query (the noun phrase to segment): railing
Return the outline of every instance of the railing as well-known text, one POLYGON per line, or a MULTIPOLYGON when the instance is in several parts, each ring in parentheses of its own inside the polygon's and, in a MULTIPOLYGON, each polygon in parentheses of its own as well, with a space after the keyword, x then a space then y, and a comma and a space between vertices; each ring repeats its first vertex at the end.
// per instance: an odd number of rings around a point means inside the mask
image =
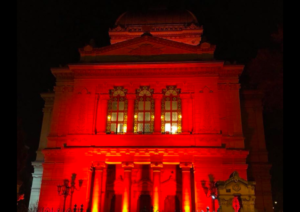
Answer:
MULTIPOLYGON (((62 208, 45 207, 40 207, 42 208, 33 209, 29 209, 28 212, 63 212, 63 210, 62 208)), ((85 210, 83 206, 83 205, 77 207, 76 203, 72 209, 71 208, 65 209, 65 211, 64 212, 87 212, 86 208, 85 210)))

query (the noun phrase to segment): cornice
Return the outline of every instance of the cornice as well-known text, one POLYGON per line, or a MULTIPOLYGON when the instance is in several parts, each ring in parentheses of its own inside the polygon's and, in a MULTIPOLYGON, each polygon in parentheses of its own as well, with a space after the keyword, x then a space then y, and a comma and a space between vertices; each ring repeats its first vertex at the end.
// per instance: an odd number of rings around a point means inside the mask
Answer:
POLYGON ((239 76, 241 75, 244 69, 244 65, 224 65, 223 69, 219 72, 220 77, 224 77, 239 76))
MULTIPOLYGON (((224 65, 224 62, 220 61, 200 62, 193 62, 188 61, 184 62, 129 62, 117 63, 89 64, 72 64, 68 65, 68 68, 55 68, 51 69, 52 73, 57 79, 57 81, 72 81, 74 77, 78 78, 96 76, 101 77, 147 77, 151 76, 156 77, 177 77, 181 76, 194 77, 210 76, 229 77, 238 77, 242 73, 244 66, 242 65, 224 65)), ((239 85, 229 85, 230 89, 239 89, 239 85)), ((223 89, 221 84, 218 89, 223 89)), ((207 45, 204 42, 203 45, 207 45)))
POLYGON ((93 48, 89 46, 89 47, 86 52, 84 48, 80 48, 79 51, 81 55, 82 56, 86 56, 90 55, 92 56, 101 55, 105 55, 105 53, 111 51, 116 50, 121 48, 125 48, 128 46, 134 45, 142 43, 150 43, 161 44, 165 46, 174 47, 186 50, 192 53, 199 53, 197 54, 206 53, 213 54, 216 47, 212 45, 208 48, 204 48, 200 45, 201 46, 195 46, 182 43, 165 39, 164 38, 149 36, 142 36, 140 37, 139 37, 124 41, 113 44, 112 45, 99 48, 93 48))
POLYGON ((51 68, 51 71, 52 73, 58 81, 66 81, 73 80, 74 76, 74 73, 73 72, 68 69, 70 68, 51 68))
POLYGON ((50 157, 56 157, 60 158, 61 157, 76 156, 81 155, 90 157, 91 156, 103 156, 102 159, 105 159, 105 157, 117 157, 132 156, 137 157, 135 161, 140 157, 148 157, 158 155, 165 157, 191 156, 196 157, 206 157, 241 158, 245 159, 249 153, 247 150, 230 150, 223 148, 198 148, 194 147, 190 148, 180 147, 175 148, 161 147, 93 147, 89 146, 85 147, 76 147, 68 146, 63 148, 49 149, 44 149, 43 153, 46 159, 50 157))

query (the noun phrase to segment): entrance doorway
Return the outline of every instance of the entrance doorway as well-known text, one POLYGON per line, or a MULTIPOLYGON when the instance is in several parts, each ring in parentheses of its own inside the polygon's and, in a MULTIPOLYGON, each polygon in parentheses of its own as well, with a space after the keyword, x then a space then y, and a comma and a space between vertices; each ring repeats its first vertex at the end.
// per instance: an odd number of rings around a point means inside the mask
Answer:
POLYGON ((150 195, 140 195, 138 202, 138 212, 152 212, 151 198, 150 195))
POLYGON ((164 212, 179 212, 180 210, 180 205, 178 197, 174 195, 168 195, 165 200, 164 203, 164 212))
POLYGON ((121 212, 122 210, 122 195, 114 195, 112 198, 111 203, 110 212, 121 212))

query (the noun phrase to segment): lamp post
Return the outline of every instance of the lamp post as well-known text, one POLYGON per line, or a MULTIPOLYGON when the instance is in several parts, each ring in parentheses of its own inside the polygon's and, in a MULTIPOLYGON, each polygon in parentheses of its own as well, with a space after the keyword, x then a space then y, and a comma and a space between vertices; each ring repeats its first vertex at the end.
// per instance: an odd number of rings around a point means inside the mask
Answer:
POLYGON ((67 196, 70 194, 70 190, 72 194, 74 192, 74 188, 73 186, 69 186, 69 180, 65 179, 63 185, 58 185, 57 187, 58 195, 60 196, 64 196, 63 212, 65 212, 65 205, 67 196))
POLYGON ((215 212, 215 200, 217 196, 217 189, 214 181, 211 181, 210 184, 210 195, 212 199, 212 212, 215 212))
MULTIPOLYGON (((71 207, 72 200, 72 196, 75 190, 76 189, 75 184, 75 175, 72 175, 72 179, 71 186, 69 186, 69 180, 67 179, 65 179, 63 185, 57 185, 57 189, 59 197, 60 196, 64 196, 63 212, 65 212, 65 207, 66 199, 68 195, 71 195, 70 206, 71 207)), ((82 184, 82 180, 79 180, 79 188, 80 188, 82 184)))

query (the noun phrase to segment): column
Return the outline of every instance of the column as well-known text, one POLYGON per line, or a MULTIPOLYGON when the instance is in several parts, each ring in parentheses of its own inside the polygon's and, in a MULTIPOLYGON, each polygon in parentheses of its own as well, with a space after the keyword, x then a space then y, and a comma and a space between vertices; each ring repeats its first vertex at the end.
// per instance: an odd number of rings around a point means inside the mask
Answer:
POLYGON ((106 129, 107 113, 107 108, 108 104, 109 96, 108 94, 102 94, 104 95, 100 95, 100 99, 97 111, 97 122, 96 126, 97 134, 104 134, 106 133, 106 129))
POLYGON ((103 162, 97 162, 95 166, 94 167, 94 182, 93 186, 92 203, 92 207, 91 205, 92 210, 90 211, 95 212, 100 212, 101 204, 102 179, 103 175, 103 170, 106 166, 107 165, 103 162))
POLYGON ((32 185, 30 197, 29 208, 33 208, 38 207, 40 195, 41 186, 43 171, 43 163, 41 162, 36 161, 31 163, 34 168, 34 173, 32 173, 32 185))
POLYGON ((164 165, 160 162, 161 163, 151 163, 151 167, 153 170, 153 212, 155 212, 159 211, 159 207, 160 201, 159 203, 160 197, 160 175, 161 169, 163 166, 164 165))
POLYGON ((199 210, 200 207, 198 202, 199 198, 199 197, 198 193, 200 189, 199 180, 198 182, 197 177, 198 173, 195 172, 198 171, 199 168, 196 168, 195 164, 193 164, 194 178, 194 188, 195 204, 195 209, 196 211, 199 210))
POLYGON ((154 94, 153 97, 155 100, 155 110, 154 127, 154 134, 161 134, 161 104, 162 94, 154 94))
POLYGON ((180 167, 182 170, 182 199, 183 211, 186 212, 191 212, 191 189, 190 174, 190 170, 192 167, 192 165, 193 164, 185 162, 187 163, 180 163, 180 167))
POLYGON ((121 164, 124 169, 124 190, 122 200, 122 212, 129 212, 130 210, 130 205, 131 187, 131 172, 134 165, 132 162, 125 162, 121 164))
POLYGON ((194 106, 195 99, 195 95, 193 94, 192 93, 191 98, 189 102, 189 106, 190 110, 189 111, 190 118, 189 123, 189 127, 192 133, 195 133, 195 104, 194 106))
POLYGON ((88 169, 87 187, 86 202, 86 206, 90 211, 91 205, 91 194, 92 178, 94 170, 94 167, 92 166, 91 165, 88 169))
POLYGON ((191 108, 189 108, 189 100, 190 94, 181 94, 180 97, 181 97, 182 105, 182 134, 189 134, 189 121, 190 117, 189 110, 190 112, 191 108))
POLYGON ((132 94, 130 95, 131 94, 127 95, 128 104, 127 121, 127 134, 133 134, 134 130, 133 131, 134 127, 134 107, 135 95, 132 94))

